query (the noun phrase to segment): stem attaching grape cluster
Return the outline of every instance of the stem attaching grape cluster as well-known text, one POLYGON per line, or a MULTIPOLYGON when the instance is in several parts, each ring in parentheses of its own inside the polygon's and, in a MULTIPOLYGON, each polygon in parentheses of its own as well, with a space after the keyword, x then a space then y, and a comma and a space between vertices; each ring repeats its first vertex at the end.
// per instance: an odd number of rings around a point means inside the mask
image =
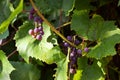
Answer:
POLYGON ((28 33, 34 38, 38 39, 36 40, 41 40, 43 35, 44 35, 43 27, 42 24, 43 20, 39 17, 35 15, 35 10, 32 8, 30 11, 29 15, 29 19, 32 20, 34 20, 35 26, 35 28, 34 29, 30 29, 28 33))

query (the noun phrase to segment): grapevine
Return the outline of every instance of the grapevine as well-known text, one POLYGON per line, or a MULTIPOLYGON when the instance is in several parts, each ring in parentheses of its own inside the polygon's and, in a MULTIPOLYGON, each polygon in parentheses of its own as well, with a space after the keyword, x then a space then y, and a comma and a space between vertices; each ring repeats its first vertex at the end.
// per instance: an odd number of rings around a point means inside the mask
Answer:
POLYGON ((1 9, 0 18, 0 80, 120 80, 120 34, 120 0, 0 0, 0 11, 1 9))

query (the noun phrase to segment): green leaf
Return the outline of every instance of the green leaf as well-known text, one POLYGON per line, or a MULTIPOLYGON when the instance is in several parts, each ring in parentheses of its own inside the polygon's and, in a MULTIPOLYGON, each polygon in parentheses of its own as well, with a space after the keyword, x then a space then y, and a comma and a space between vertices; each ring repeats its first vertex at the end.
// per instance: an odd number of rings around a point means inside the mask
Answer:
POLYGON ((94 59, 93 64, 88 64, 88 59, 84 57, 83 58, 79 58, 78 61, 78 68, 77 72, 74 76, 73 80, 105 80, 104 77, 104 75, 101 69, 98 65, 97 62, 99 61, 95 60, 94 59))
POLYGON ((10 15, 0 26, 0 34, 7 30, 8 27, 10 23, 16 16, 17 15, 22 11, 23 7, 23 0, 21 0, 18 6, 17 7, 10 15))
POLYGON ((89 20, 88 13, 88 12, 84 10, 80 10, 82 11, 74 11, 74 15, 72 17, 72 21, 71 28, 76 31, 77 34, 83 38, 87 40, 94 41, 98 42, 97 43, 97 45, 91 48, 90 52, 86 55, 89 57, 92 57, 98 59, 108 56, 112 56, 116 54, 116 52, 114 48, 114 47, 116 43, 120 43, 119 38, 120 40, 120 29, 118 29, 114 22, 115 21, 104 21, 102 17, 98 15, 92 15, 94 16, 90 19, 89 20))
POLYGON ((49 16, 52 12, 56 11, 61 8, 63 0, 51 0, 53 1, 49 0, 35 0, 35 2, 37 6, 40 10, 41 12, 45 14, 49 14, 49 16))
POLYGON ((120 0, 118 2, 118 6, 120 6, 120 0))
POLYGON ((11 75, 10 73, 11 80, 39 80, 41 76, 39 75, 41 75, 40 70, 37 69, 34 65, 30 64, 28 64, 20 62, 11 62, 13 66, 15 69, 16 70, 12 71, 11 75))
POLYGON ((63 2, 62 6, 63 10, 66 14, 67 17, 72 10, 73 10, 74 6, 75 0, 69 0, 71 1, 65 0, 63 0, 63 2), (66 5, 66 3, 67 3, 67 4, 66 5))
POLYGON ((89 0, 75 0, 75 8, 78 10, 84 10, 87 9, 85 10, 93 9, 93 5, 92 7, 89 0))
POLYGON ((86 10, 79 10, 81 11, 75 10, 73 15, 72 18, 71 29, 75 30, 77 34, 85 38, 86 40, 87 38, 87 34, 89 27, 89 23, 90 19, 89 21, 88 11, 86 10))
POLYGON ((72 17, 72 21, 71 28, 76 31, 78 35, 79 35, 85 39, 88 39, 92 41, 98 40, 103 37, 101 36, 104 35, 105 32, 110 31, 116 29, 116 26, 115 26, 113 21, 104 21, 102 17, 98 15, 94 14, 96 15, 93 15, 92 19, 89 19, 88 12, 87 10, 82 10, 78 11, 76 10, 75 9, 74 14, 72 17))
POLYGON ((97 44, 97 45, 92 48, 91 49, 89 53, 86 55, 89 57, 93 57, 97 59, 100 59, 107 56, 112 56, 116 54, 116 51, 114 47, 116 43, 120 43, 120 30, 115 30, 107 32, 105 35, 102 36, 106 37, 97 44))
POLYGON ((9 35, 9 31, 7 30, 2 34, 0 34, 0 39, 4 39, 5 38, 9 35))
POLYGON ((30 56, 43 61, 49 64, 55 63, 63 58, 64 58, 65 54, 64 56, 63 54, 57 44, 55 47, 54 47, 52 42, 50 42, 48 41, 48 37, 52 35, 50 29, 51 28, 47 25, 43 23, 43 26, 45 27, 43 27, 45 35, 44 33, 42 40, 40 41, 33 38, 32 37, 32 36, 28 34, 29 29, 33 28, 33 25, 31 23, 27 22, 26 22, 21 26, 20 27, 20 28, 16 34, 15 37, 17 49, 22 57, 23 57, 28 63, 29 59, 30 56))
POLYGON ((104 36, 106 32, 114 30, 117 28, 114 24, 114 21, 104 21, 102 17, 98 15, 93 15, 93 18, 91 19, 89 25, 90 23, 89 27, 90 26, 87 33, 88 39, 93 41, 97 40, 98 41, 102 39, 103 39, 103 34, 104 36))
POLYGON ((69 59, 69 55, 67 55, 67 57, 58 62, 57 63, 57 69, 56 67, 55 71, 56 69, 55 80, 68 80, 68 75, 67 77, 68 73, 67 74, 68 70, 68 65, 69 59))
POLYGON ((9 74, 14 70, 14 69, 7 59, 7 57, 6 57, 4 52, 0 50, 0 59, 2 63, 2 70, 0 74, 0 80, 10 80, 9 74))
POLYGON ((6 19, 7 19, 10 14, 10 10, 9 6, 10 8, 10 4, 9 0, 0 0, 0 9, 2 13, 0 15, 0 24, 6 19))

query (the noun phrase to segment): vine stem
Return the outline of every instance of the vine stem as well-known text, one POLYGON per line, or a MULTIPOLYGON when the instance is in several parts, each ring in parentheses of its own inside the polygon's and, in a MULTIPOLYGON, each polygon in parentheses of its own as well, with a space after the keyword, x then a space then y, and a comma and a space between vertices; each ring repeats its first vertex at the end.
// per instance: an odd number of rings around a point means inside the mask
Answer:
POLYGON ((35 4, 32 0, 30 0, 30 2, 32 5, 34 9, 40 18, 50 27, 53 32, 54 32, 59 36, 65 41, 74 47, 78 47, 77 46, 66 39, 60 32, 56 30, 54 26, 44 17, 38 9, 35 4))
POLYGON ((72 23, 70 22, 66 22, 68 23, 65 23, 57 28, 55 29, 58 29, 66 26, 72 23))
POLYGON ((9 58, 17 52, 17 49, 14 50, 14 51, 7 56, 7 58, 9 58))

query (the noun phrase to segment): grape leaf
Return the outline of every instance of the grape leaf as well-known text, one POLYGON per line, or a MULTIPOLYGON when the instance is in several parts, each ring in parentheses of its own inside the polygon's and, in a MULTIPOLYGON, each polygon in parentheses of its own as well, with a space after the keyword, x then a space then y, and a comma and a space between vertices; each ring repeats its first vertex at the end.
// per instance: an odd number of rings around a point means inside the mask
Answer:
POLYGON ((7 59, 7 57, 6 57, 4 52, 0 50, 0 59, 2 63, 2 70, 0 74, 0 80, 10 80, 9 74, 14 70, 14 69, 7 59))
POLYGON ((69 55, 67 55, 67 57, 58 62, 57 63, 57 69, 56 67, 55 71, 56 69, 55 80, 68 80, 67 71, 68 73, 68 65, 69 59, 69 55))
MULTIPOLYGON (((9 6, 10 8, 10 4, 9 0, 0 0, 0 9, 2 13, 0 15, 0 24, 6 19, 8 18, 11 12, 9 6)), ((2 34, 0 34, 0 39, 2 39, 6 38, 9 34, 8 30, 7 30, 2 34)))
POLYGON ((41 76, 40 70, 37 69, 34 65, 30 64, 28 64, 20 62, 11 62, 11 63, 15 69, 16 70, 12 71, 11 75, 10 73, 11 80, 39 80, 40 78, 40 74, 41 76))
POLYGON ((116 25, 115 27, 114 21, 104 21, 104 20, 101 16, 97 15, 92 15, 94 16, 90 19, 89 20, 88 12, 84 10, 80 10, 82 11, 74 11, 74 15, 72 17, 72 21, 71 28, 76 31, 76 33, 82 37, 87 40, 96 41, 97 43, 97 45, 91 48, 90 52, 86 55, 89 57, 92 57, 98 59, 108 56, 113 55, 117 54, 116 53, 114 48, 115 44, 120 42, 119 40, 120 34, 119 35, 120 31, 117 27, 116 25))
POLYGON ((89 57, 93 57, 97 59, 100 59, 107 56, 112 56, 116 54, 116 51, 114 47, 116 43, 120 43, 120 30, 113 30, 115 31, 111 31, 105 34, 109 35, 107 36, 109 37, 105 36, 108 38, 105 38, 98 43, 97 45, 92 48, 91 49, 89 53, 86 55, 89 57))
POLYGON ((33 26, 30 22, 26 22, 21 26, 20 27, 20 28, 16 34, 15 37, 17 49, 22 57, 26 60, 25 61, 29 62, 29 58, 30 56, 43 61, 49 64, 55 63, 65 57, 65 56, 61 51, 58 45, 54 46, 53 46, 52 42, 50 42, 48 41, 48 37, 51 36, 51 32, 49 26, 44 23, 43 24, 44 31, 45 35, 44 33, 43 37, 41 41, 35 40, 37 39, 32 38, 32 36, 28 34, 29 29, 33 28, 33 26))
POLYGON ((97 15, 94 15, 92 19, 90 21, 90 26, 87 33, 88 39, 93 41, 96 40, 98 41, 103 39, 104 36, 102 36, 106 34, 104 33, 108 33, 106 32, 114 30, 117 28, 114 24, 114 21, 104 21, 101 16, 97 15))
POLYGON ((91 9, 93 9, 93 6, 91 5, 89 0, 75 0, 75 8, 78 10, 91 9))
POLYGON ((71 29, 75 30, 77 34, 85 38, 86 40, 87 38, 87 31, 89 27, 89 20, 88 11, 86 10, 79 10, 81 11, 75 10, 73 15, 72 18, 71 29))
POLYGON ((65 0, 63 0, 63 2, 62 6, 64 13, 65 11, 66 16, 70 15, 69 14, 69 12, 71 12, 73 10, 74 6, 75 0, 69 0, 71 1, 65 0), (67 3, 67 4, 66 5, 66 3, 67 3))
POLYGON ((114 21, 104 21, 102 17, 98 15, 93 15, 92 19, 89 19, 88 12, 87 10, 82 10, 78 11, 76 10, 75 9, 74 14, 72 17, 72 21, 71 28, 76 31, 78 35, 79 35, 85 39, 88 39, 92 41, 98 40, 103 36, 101 35, 105 35, 103 34, 108 31, 115 30, 116 28, 115 24, 114 26, 114 21))
POLYGON ((10 7, 9 9, 10 4, 9 0, 0 0, 0 9, 2 13, 0 15, 0 25, 3 21, 3 20, 7 19, 7 18, 10 14, 10 7))
POLYGON ((50 14, 49 15, 53 12, 56 11, 61 8, 63 0, 51 0, 53 1, 49 0, 35 0, 35 3, 42 13, 46 14, 50 14))
POLYGON ((78 69, 76 74, 74 75, 73 80, 104 80, 104 75, 101 69, 98 65, 97 62, 99 61, 95 60, 94 60, 92 64, 88 64, 88 59, 84 57, 83 58, 79 58, 78 61, 78 69))
POLYGON ((18 14, 22 11, 23 7, 23 0, 21 0, 19 4, 16 9, 12 12, 8 18, 3 22, 2 23, 0 26, 0 34, 7 30, 8 27, 10 23, 16 16, 18 14))

